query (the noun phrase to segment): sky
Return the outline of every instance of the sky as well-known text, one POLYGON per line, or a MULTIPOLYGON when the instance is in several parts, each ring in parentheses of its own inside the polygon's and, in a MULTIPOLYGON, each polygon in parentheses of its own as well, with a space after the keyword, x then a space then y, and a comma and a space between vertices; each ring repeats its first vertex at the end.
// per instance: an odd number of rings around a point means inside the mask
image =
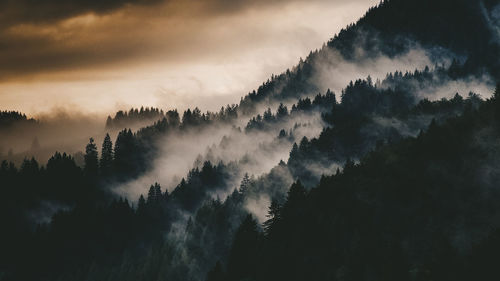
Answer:
POLYGON ((203 110, 216 110, 227 103, 238 103, 241 97, 256 88, 273 74, 277 74, 293 66, 310 51, 319 48, 342 28, 360 18, 369 7, 378 4, 377 0, 158 0, 0 0, 0 110, 18 110, 35 117, 54 111, 63 111, 102 115, 107 115, 121 109, 144 106, 153 106, 165 109, 199 107, 203 110))

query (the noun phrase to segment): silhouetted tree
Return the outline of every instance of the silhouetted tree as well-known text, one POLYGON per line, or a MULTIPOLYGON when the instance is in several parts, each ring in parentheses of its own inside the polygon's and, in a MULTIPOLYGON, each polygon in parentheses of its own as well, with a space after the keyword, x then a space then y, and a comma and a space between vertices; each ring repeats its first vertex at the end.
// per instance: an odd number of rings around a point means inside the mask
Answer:
POLYGON ((104 139, 102 146, 100 164, 100 170, 103 175, 107 176, 111 174, 113 165, 113 145, 110 137, 108 133, 107 133, 104 139))
POLYGON ((98 166, 98 154, 97 147, 95 143, 93 138, 89 138, 89 142, 86 146, 84 158, 85 163, 84 170, 85 175, 89 177, 95 177, 97 176, 99 167, 98 166))
POLYGON ((155 204, 157 202, 156 197, 155 185, 151 185, 148 192, 147 200, 147 204, 150 205, 155 204))
POLYGON ((281 103, 280 104, 277 110, 276 115, 277 118, 282 118, 287 116, 288 114, 288 110, 286 106, 281 103))
POLYGON ((139 199, 138 202, 137 212, 140 213, 144 212, 146 207, 146 200, 145 200, 143 195, 141 194, 139 199))
POLYGON ((114 153, 114 165, 115 171, 119 176, 123 176, 130 177, 136 175, 139 170, 145 168, 144 166, 146 163, 141 162, 140 156, 141 152, 136 142, 135 136, 130 129, 125 129, 120 131, 115 142, 114 153))
POLYGON ((250 178, 248 174, 249 173, 245 173, 243 178, 240 184, 239 191, 241 194, 245 194, 250 186, 251 182, 250 178))
POLYGON ((266 216, 268 219, 263 223, 263 227, 265 232, 265 234, 269 234, 272 230, 273 227, 276 222, 280 220, 280 215, 281 207, 279 203, 276 199, 273 199, 269 207, 268 213, 266 216))
POLYGON ((260 239, 260 234, 258 231, 258 225, 251 215, 247 215, 238 229, 235 235, 228 262, 228 275, 230 280, 254 279, 256 274, 258 259, 258 251, 260 239))

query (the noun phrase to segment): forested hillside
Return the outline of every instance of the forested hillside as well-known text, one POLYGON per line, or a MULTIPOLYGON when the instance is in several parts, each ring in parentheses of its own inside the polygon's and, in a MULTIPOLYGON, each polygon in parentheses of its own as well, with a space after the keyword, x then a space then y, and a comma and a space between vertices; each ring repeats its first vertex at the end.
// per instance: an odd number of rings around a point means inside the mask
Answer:
MULTIPOLYGON (((500 206, 498 145, 500 122, 500 86, 494 87, 498 80, 500 1, 450 0, 419 1, 387 0, 372 8, 355 24, 350 25, 291 69, 272 77, 236 104, 223 106, 215 112, 192 108, 186 110, 151 108, 130 109, 111 114, 102 123, 102 131, 85 137, 87 143, 80 153, 53 151, 48 161, 36 157, 39 150, 38 137, 30 149, 19 153, 0 153, 0 219, 4 222, 0 237, 0 280, 205 280, 209 281, 274 280, 498 280, 495 264, 499 248, 500 206)), ((43 123, 16 112, 2 111, 0 115, 1 130, 12 140, 18 137, 13 134, 43 123)))
POLYGON ((330 176, 324 176, 315 188, 308 190, 298 181, 291 186, 285 202, 271 205, 268 212, 268 220, 261 226, 249 215, 238 229, 225 267, 218 264, 209 274, 207 280, 443 280, 496 280, 498 275, 494 260, 498 260, 499 194, 497 188, 498 176, 498 157, 500 87, 493 98, 483 103, 476 109, 469 107, 461 116, 450 119, 439 125, 433 121, 427 130, 416 137, 408 138, 396 143, 381 145, 367 155, 357 164, 347 161, 342 171, 330 176))

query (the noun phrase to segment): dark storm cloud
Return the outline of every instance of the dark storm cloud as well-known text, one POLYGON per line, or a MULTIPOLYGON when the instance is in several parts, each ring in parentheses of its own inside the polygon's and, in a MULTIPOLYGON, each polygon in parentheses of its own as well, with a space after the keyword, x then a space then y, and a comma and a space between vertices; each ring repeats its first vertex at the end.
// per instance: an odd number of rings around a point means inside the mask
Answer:
MULTIPOLYGON (((207 26, 220 18, 224 20, 252 11, 276 10, 299 3, 323 4, 325 0, 304 1, 300 0, 132 0, 0 0, 0 67, 0 80, 13 79, 22 79, 36 74, 71 69, 78 69, 141 60, 145 57, 151 58, 151 54, 160 54, 170 60, 183 57, 186 50, 200 44, 198 39, 200 33, 207 34, 211 32, 207 26)), ((203 51, 199 49, 191 51, 191 57, 199 56, 203 51)), ((229 28, 217 23, 210 27, 216 29, 229 28)), ((346 0, 336 0, 335 5, 352 3, 346 0)), ((255 23, 267 21, 272 25, 272 20, 263 18, 255 23)), ((247 34, 259 40, 259 34, 247 34)), ((368 0, 358 0, 353 2, 371 2, 368 0)))
POLYGON ((147 5, 156 3, 162 0, 0 0, 0 24, 3 26, 22 23, 40 23, 52 22, 87 13, 106 14, 127 5, 147 5))
POLYGON ((130 105, 154 105, 159 102, 165 106, 187 106, 199 101, 197 94, 224 97, 224 103, 233 101, 233 97, 249 91, 273 73, 278 73, 291 66, 313 49, 318 47, 341 28, 357 19, 370 6, 376 4, 378 0, 112 0, 105 1, 61 0, 0 0, 0 104, 5 108, 34 112, 49 110, 50 105, 92 107, 97 111, 103 112, 130 105), (148 98, 138 97, 136 92, 147 93, 148 98), (108 92, 106 102, 98 95, 108 92))
POLYGON ((263 0, 206 0, 202 1, 196 0, 0 0, 0 26, 6 26, 23 23, 48 23, 57 21, 88 13, 92 13, 102 15, 115 11, 126 6, 142 6, 153 5, 161 3, 169 3, 178 6, 202 5, 204 8, 204 12, 215 13, 233 12, 239 10, 255 6, 266 5, 271 5, 279 3, 301 1, 303 0, 271 0, 267 1, 263 0))

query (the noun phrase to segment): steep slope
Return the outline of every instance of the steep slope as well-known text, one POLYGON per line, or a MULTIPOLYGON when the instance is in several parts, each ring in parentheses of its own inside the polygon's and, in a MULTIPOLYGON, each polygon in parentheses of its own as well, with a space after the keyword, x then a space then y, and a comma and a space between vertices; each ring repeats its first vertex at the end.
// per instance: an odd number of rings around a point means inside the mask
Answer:
MULTIPOLYGON (((488 183, 483 183, 477 175, 482 167, 489 171, 496 165, 495 101, 489 101, 476 110, 484 102, 474 94, 465 99, 457 95, 452 100, 421 101, 423 91, 432 99, 438 99, 435 89, 453 81, 468 81, 497 72, 494 20, 498 1, 407 1, 391 0, 371 9, 357 24, 349 26, 320 50, 313 52, 295 68, 272 78, 257 90, 243 98, 239 106, 228 106, 215 113, 187 110, 180 116, 176 110, 160 113, 162 119, 136 132, 122 130, 109 154, 114 156, 110 171, 93 173, 76 166, 72 157, 58 153, 46 168, 27 159, 19 170, 3 161, 0 177, 8 185, 1 192, 7 204, 3 204, 2 216, 14 226, 1 234, 6 251, 0 255, 0 275, 13 280, 202 280, 210 267, 219 259, 223 262, 211 272, 210 278, 225 278, 225 267, 232 281, 248 278, 271 279, 407 279, 410 273, 422 279, 443 279, 451 277, 449 268, 469 262, 467 254, 481 255, 482 248, 458 243, 479 241, 489 234, 488 227, 496 225, 496 192, 489 179, 498 180, 495 172, 488 172, 488 183), (172 192, 164 192, 156 183, 134 206, 121 199, 109 200, 109 185, 121 184, 135 177, 145 188, 178 165, 189 161, 190 168, 177 179, 172 192), (348 66, 364 67, 367 61, 379 68, 375 58, 388 58, 385 65, 395 72, 382 81, 359 80, 339 86, 339 99, 324 86, 336 78, 324 72, 325 66, 341 71, 348 66), (391 63, 415 48, 424 49, 429 63, 442 62, 442 55, 459 57, 448 67, 438 66, 404 74, 391 63), (26 222, 36 205, 41 203, 63 208, 50 221, 36 228, 26 222), (265 236, 259 233, 260 226, 249 216, 238 231, 237 226, 248 212, 263 219, 263 209, 272 202, 270 221, 264 224, 265 236), (314 119, 324 128, 320 136, 300 140, 302 124, 314 119), (180 142, 165 154, 175 165, 162 165, 154 176, 140 178, 155 166, 162 148, 180 142), (308 188, 317 183, 323 174, 332 175, 346 161, 344 171, 335 176, 323 177, 318 187, 309 193, 301 184, 295 184, 286 198, 290 183, 299 177, 308 188), (272 169, 256 178, 242 176, 251 167, 269 167, 258 157, 273 160, 272 169), (177 158, 174 152, 187 144, 193 144, 185 153, 200 150, 200 156, 177 158), (483 201, 474 186, 484 187, 491 197, 483 201), (360 160, 377 146, 377 150, 357 166, 349 159, 360 160), (223 153, 235 147, 241 150, 224 159, 223 153), (289 156, 288 163, 267 156, 289 156), (295 103, 289 113, 281 103, 295 103), (461 118, 439 126, 448 119, 462 114, 461 118), (209 135, 216 135, 216 141, 203 141, 209 135), (439 250, 435 254, 425 242, 429 242, 439 250), (418 136, 430 124, 429 133, 418 136), (447 256, 454 258, 450 264, 445 264, 447 256), (276 114, 263 108, 277 108, 276 114), (417 178, 413 171, 424 171, 417 178), (478 218, 481 226, 472 227, 478 218), (241 186, 235 183, 244 177, 241 186)), ((96 155, 97 148, 88 143, 88 154, 96 155)))
POLYGON ((342 172, 322 179, 320 184, 308 193, 300 183, 292 185, 286 202, 281 206, 275 206, 269 210, 270 219, 263 235, 253 223, 244 222, 236 233, 235 239, 227 265, 227 277, 222 266, 211 272, 209 280, 399 280, 497 280, 500 275, 491 260, 498 260, 498 229, 500 225, 500 209, 497 203, 500 195, 497 183, 500 179, 498 153, 500 102, 500 87, 493 98, 476 110, 469 109, 463 115, 439 125, 432 123, 427 132, 395 144, 380 147, 362 160, 360 164, 347 163, 342 172), (247 256, 253 256, 251 263, 245 263, 247 256))
MULTIPOLYGON (((460 72, 456 73, 456 77, 464 77, 472 74, 477 75, 488 73, 497 78, 500 73, 500 66, 497 58, 500 53, 499 17, 498 0, 479 1, 475 0, 429 0, 419 1, 397 0, 387 0, 372 8, 357 22, 342 30, 322 48, 311 53, 293 69, 273 77, 255 91, 244 97, 239 104, 243 112, 252 112, 256 103, 284 100, 326 91, 318 82, 317 77, 322 75, 326 64, 332 67, 345 67, 345 61, 361 66, 367 59, 371 64, 374 58, 385 57, 396 58, 416 49, 422 50, 432 63, 438 63, 455 58, 459 59, 465 66, 460 72)), ((401 70, 413 70, 414 66, 408 65, 409 69, 391 69, 386 72, 401 70)), ((352 80, 363 77, 351 77, 352 80)), ((333 80, 337 77, 328 77, 333 80)), ((420 60, 426 59, 420 56, 420 60)))

